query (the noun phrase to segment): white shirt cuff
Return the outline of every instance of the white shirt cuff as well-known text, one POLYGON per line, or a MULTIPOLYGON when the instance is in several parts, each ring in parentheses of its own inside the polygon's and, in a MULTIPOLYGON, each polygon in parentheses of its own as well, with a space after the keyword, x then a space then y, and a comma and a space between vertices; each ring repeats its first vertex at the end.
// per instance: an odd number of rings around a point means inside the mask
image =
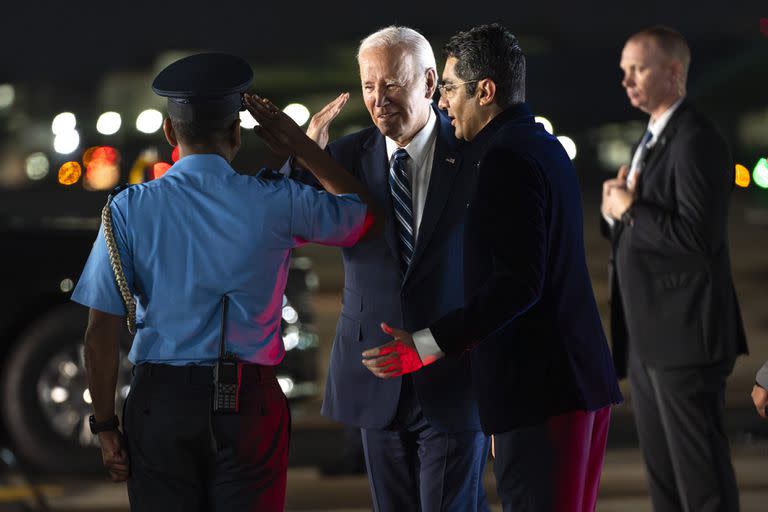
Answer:
POLYGON ((607 216, 608 215, 603 214, 603 217, 610 227, 614 227, 616 220, 611 217, 607 216))
POLYGON ((444 352, 438 346, 430 330, 427 328, 413 333, 412 335, 416 349, 424 366, 428 365, 445 356, 444 352))

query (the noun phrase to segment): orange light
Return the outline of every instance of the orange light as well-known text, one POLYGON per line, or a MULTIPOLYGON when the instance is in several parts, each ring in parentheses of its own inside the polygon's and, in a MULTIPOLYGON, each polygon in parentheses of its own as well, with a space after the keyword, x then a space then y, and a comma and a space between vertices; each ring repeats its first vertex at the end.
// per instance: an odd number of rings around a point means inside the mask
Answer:
POLYGON ((178 161, 179 159, 179 145, 175 146, 172 152, 171 158, 174 163, 178 161))
POLYGON ((95 146, 87 148, 83 154, 83 155, 82 159, 84 167, 88 167, 92 159, 93 155, 93 153, 99 148, 96 146, 95 146))
POLYGON ((153 179, 157 179, 163 176, 171 166, 171 165, 165 162, 158 162, 153 165, 152 172, 153 179))
POLYGON ((60 168, 58 174, 58 181, 63 185, 67 186, 75 184, 80 178, 82 174, 82 168, 78 162, 70 161, 63 164, 60 168))
POLYGON ((745 166, 741 164, 736 164, 735 169, 735 181, 736 185, 743 188, 747 188, 750 184, 751 179, 749 170, 745 166))

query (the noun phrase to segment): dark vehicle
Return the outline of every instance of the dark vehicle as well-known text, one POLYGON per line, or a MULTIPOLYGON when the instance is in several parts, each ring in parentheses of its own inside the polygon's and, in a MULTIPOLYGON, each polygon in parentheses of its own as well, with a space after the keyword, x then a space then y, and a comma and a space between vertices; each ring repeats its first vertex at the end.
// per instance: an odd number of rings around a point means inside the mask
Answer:
MULTIPOLYGON (((0 218, 0 234, 3 250, 0 278, 3 292, 0 299, 0 388, 2 421, 12 449, 24 460, 39 469, 52 472, 87 471, 100 468, 100 456, 96 447, 96 437, 90 433, 87 420, 92 411, 84 367, 83 336, 87 321, 87 309, 70 301, 69 297, 94 241, 99 222, 98 218, 40 218, 33 222, 19 217, 0 218)), ((317 393, 315 355, 318 338, 311 328, 310 293, 317 279, 307 258, 293 258, 283 303, 282 331, 287 353, 277 372, 281 387, 292 402, 317 393)), ((117 390, 117 404, 120 409, 129 391, 131 365, 127 358, 131 339, 126 328, 123 338, 117 390)))

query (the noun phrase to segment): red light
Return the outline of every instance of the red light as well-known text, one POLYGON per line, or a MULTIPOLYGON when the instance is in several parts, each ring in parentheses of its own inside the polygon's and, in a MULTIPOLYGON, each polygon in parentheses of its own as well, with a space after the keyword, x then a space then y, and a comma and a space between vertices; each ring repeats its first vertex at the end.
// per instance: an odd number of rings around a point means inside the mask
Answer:
POLYGON ((179 145, 175 146, 172 152, 171 158, 174 163, 178 161, 179 159, 179 145))
POLYGON ((163 176, 172 165, 165 162, 158 162, 153 165, 152 170, 152 176, 154 180, 163 176))

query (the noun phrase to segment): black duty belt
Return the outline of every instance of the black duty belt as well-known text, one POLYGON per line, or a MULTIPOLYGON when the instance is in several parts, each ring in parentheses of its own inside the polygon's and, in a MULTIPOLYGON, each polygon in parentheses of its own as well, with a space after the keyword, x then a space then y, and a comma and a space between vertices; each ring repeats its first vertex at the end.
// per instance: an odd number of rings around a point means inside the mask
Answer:
MULTIPOLYGON (((155 380, 180 384, 187 383, 199 385, 212 385, 213 365, 187 365, 181 366, 153 363, 142 363, 134 367, 134 376, 145 375, 150 376, 155 380)), ((272 382, 276 379, 274 367, 261 365, 253 363, 241 363, 243 382, 248 383, 248 385, 272 382)))

